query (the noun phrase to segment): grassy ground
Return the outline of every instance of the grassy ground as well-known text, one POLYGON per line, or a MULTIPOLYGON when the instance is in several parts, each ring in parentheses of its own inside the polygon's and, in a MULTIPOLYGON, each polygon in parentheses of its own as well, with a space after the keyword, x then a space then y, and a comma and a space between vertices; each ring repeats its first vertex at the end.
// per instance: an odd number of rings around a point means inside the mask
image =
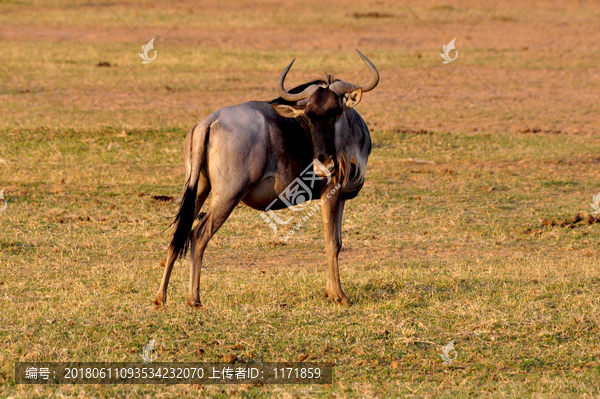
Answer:
POLYGON ((430 32, 406 6, 389 1, 346 2, 340 9, 325 2, 252 4, 242 0, 230 5, 208 2, 197 6, 172 32, 165 34, 194 4, 108 3, 124 24, 102 4, 59 2, 35 6, 22 2, 0 2, 3 56, 0 66, 0 186, 9 202, 0 216, 0 397, 174 397, 468 397, 597 397, 600 393, 600 279, 598 241, 600 224, 560 223, 579 213, 587 217, 593 197, 600 189, 598 32, 592 29, 600 14, 589 4, 500 2, 471 33, 465 33, 493 4, 406 3, 434 32, 430 32), (158 311, 150 304, 163 272, 160 266, 170 234, 166 230, 179 204, 156 200, 153 196, 179 197, 183 182, 182 147, 184 133, 211 110, 240 101, 274 98, 276 77, 291 58, 299 58, 290 74, 290 86, 326 70, 356 83, 366 79, 364 68, 352 50, 358 46, 381 70, 382 84, 357 107, 372 128, 374 147, 363 192, 345 207, 343 251, 340 255, 342 283, 354 306, 342 309, 323 299, 326 264, 318 215, 286 243, 272 232, 252 209, 239 207, 207 248, 201 291, 204 309, 199 312, 186 307, 189 261, 176 264, 167 309, 158 311), (160 361, 217 361, 226 354, 262 361, 330 361, 336 363, 333 386, 69 386, 56 388, 14 385, 15 361, 135 361, 148 340, 156 339, 160 361), (156 34, 157 61, 142 67, 137 52, 156 34), (441 66, 440 46, 457 36, 457 62, 441 66), (457 358, 449 367, 441 364, 442 347, 455 338, 457 358), (306 28, 302 41, 288 31, 306 28))

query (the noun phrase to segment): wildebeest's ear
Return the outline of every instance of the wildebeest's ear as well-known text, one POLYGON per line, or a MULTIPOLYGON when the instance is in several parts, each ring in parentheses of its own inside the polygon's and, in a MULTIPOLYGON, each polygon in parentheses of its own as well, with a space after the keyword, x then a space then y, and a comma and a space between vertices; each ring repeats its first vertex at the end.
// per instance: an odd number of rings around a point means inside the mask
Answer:
POLYGON ((287 118, 295 118, 299 116, 304 114, 305 106, 293 106, 281 104, 271 104, 272 108, 280 115, 287 118))
POLYGON ((349 93, 346 100, 346 105, 349 109, 354 107, 361 101, 362 97, 362 90, 363 89, 359 88, 349 93))

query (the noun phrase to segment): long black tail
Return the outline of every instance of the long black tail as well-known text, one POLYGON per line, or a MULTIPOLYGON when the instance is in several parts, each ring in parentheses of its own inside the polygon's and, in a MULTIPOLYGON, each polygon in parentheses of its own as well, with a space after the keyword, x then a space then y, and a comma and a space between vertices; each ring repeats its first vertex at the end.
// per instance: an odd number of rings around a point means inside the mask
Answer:
POLYGON ((191 231, 194 221, 196 201, 201 170, 203 169, 206 161, 206 150, 208 143, 210 123, 207 119, 191 129, 186 140, 189 138, 189 154, 186 154, 186 162, 190 162, 190 174, 186 182, 180 208, 173 222, 174 230, 170 246, 176 258, 186 254, 189 248, 191 231))
POLYGON ((179 210, 173 222, 174 227, 175 227, 170 245, 176 258, 186 254, 189 248, 191 231, 194 220, 195 202, 197 194, 197 183, 193 186, 190 187, 190 181, 186 182, 186 183, 182 200, 179 210))

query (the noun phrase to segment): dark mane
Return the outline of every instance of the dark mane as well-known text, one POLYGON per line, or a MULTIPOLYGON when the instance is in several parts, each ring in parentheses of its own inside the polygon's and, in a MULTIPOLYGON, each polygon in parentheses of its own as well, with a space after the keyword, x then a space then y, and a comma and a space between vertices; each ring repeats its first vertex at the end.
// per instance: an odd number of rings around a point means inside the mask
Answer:
MULTIPOLYGON (((299 85, 287 91, 292 94, 296 94, 301 92, 308 87, 314 84, 324 85, 328 85, 338 80, 339 79, 335 79, 333 75, 325 74, 325 79, 318 79, 299 85)), ((278 104, 295 105, 297 102, 291 102, 284 99, 280 97, 272 100, 267 103, 272 104, 278 104)))

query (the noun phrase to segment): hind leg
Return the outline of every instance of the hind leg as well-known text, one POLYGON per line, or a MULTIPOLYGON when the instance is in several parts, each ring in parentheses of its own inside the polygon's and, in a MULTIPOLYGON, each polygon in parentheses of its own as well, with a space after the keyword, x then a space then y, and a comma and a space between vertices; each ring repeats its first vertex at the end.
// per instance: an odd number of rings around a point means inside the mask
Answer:
MULTIPOLYGON (((154 304, 158 307, 162 307, 166 303, 167 295, 167 290, 172 270, 175 262, 177 258, 171 244, 168 249, 167 258, 161 283, 153 301, 154 304)), ((204 176, 199 181, 198 193, 197 193, 195 205, 194 219, 197 217, 210 192, 211 187, 209 182, 204 176)))
POLYGON ((190 282, 187 304, 192 307, 201 307, 200 292, 200 283, 201 269, 204 252, 209 241, 223 224, 240 201, 238 198, 223 199, 213 194, 212 204, 209 209, 192 232, 191 247, 190 282))

